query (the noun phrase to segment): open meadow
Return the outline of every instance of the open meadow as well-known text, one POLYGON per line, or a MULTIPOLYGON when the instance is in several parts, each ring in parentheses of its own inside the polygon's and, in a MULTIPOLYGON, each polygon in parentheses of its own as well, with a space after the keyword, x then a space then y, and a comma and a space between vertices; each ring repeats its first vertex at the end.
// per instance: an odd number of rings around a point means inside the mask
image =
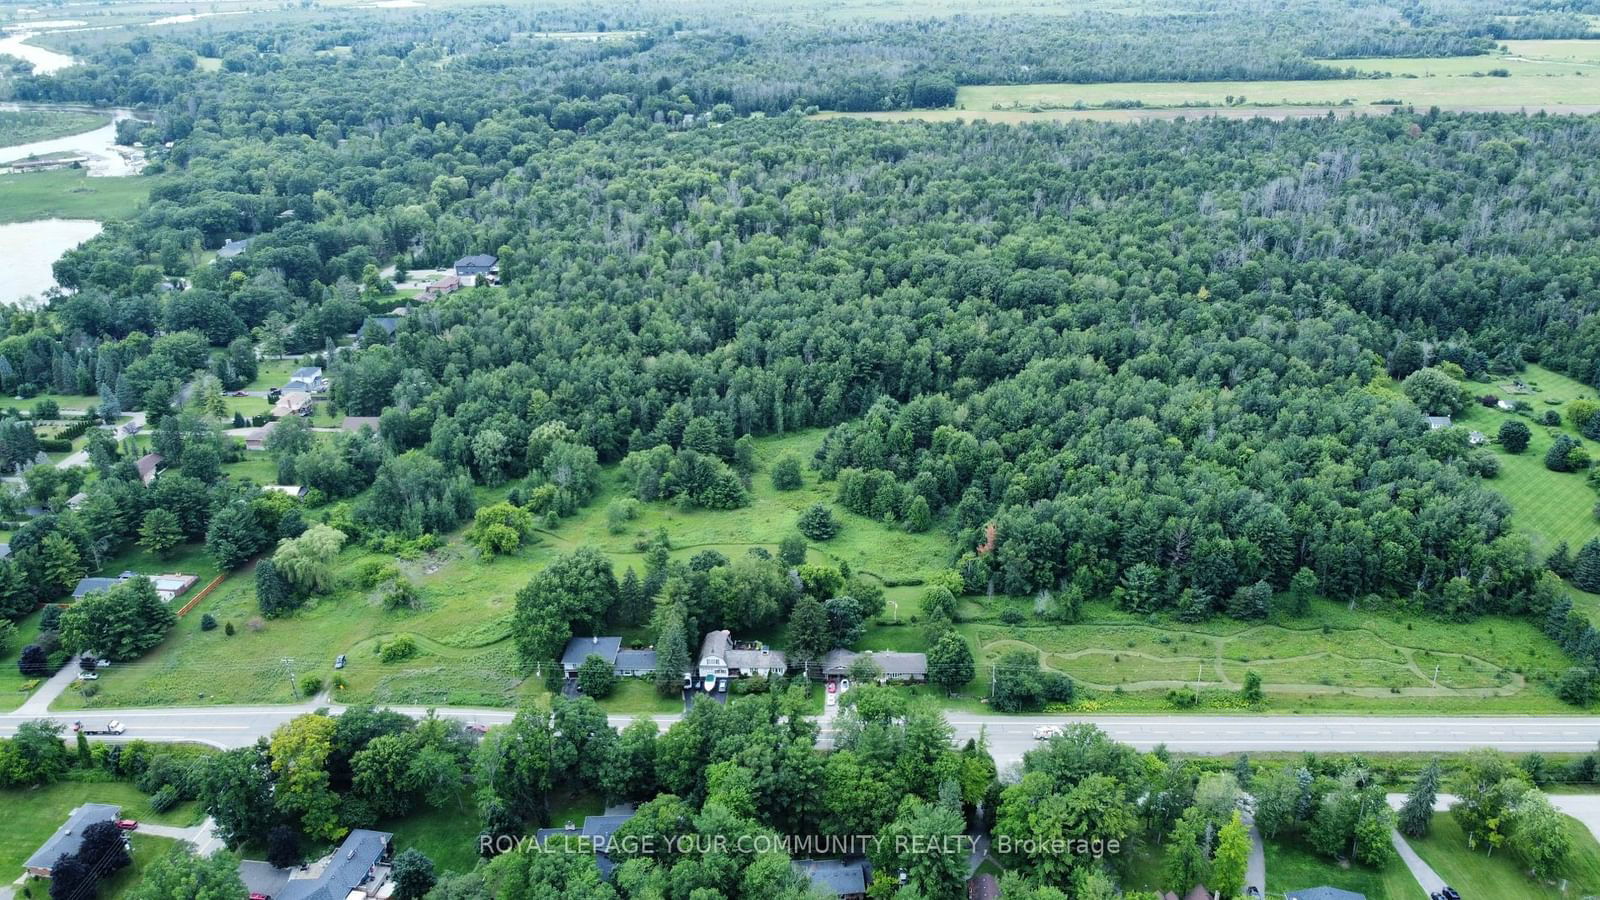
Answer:
POLYGON ((154 178, 141 176, 89 178, 84 169, 63 169, 54 171, 0 176, 0 223, 24 222, 54 218, 106 221, 127 218, 146 200, 157 182, 154 178))

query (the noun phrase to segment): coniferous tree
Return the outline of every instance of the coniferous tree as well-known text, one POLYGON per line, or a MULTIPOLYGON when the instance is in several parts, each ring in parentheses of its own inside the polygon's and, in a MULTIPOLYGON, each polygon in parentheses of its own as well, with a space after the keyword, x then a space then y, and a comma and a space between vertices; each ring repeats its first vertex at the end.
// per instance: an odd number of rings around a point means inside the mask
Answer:
POLYGON ((1441 778, 1441 771, 1439 762, 1435 757, 1419 775, 1398 814, 1397 827, 1402 834, 1414 838, 1426 837, 1431 826, 1433 811, 1441 778))

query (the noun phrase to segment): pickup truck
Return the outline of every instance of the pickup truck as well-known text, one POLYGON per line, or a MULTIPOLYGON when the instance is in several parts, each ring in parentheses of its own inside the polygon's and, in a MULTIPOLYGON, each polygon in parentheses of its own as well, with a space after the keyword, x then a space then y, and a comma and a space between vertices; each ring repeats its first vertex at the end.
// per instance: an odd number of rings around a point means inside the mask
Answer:
POLYGON ((105 727, 100 729, 86 728, 81 721, 74 722, 73 732, 88 735, 122 735, 126 730, 126 726, 118 720, 110 720, 105 727))

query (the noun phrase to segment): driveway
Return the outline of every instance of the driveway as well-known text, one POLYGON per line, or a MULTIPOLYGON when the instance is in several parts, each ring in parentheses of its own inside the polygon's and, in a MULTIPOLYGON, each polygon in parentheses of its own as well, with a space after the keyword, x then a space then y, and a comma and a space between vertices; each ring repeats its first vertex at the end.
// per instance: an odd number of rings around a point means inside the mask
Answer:
POLYGON ((49 711, 49 706, 71 685, 81 672, 77 659, 73 657, 56 673, 44 681, 11 715, 29 717, 46 715, 49 711))
POLYGON ((1251 844, 1244 884, 1246 888, 1255 887, 1262 897, 1266 897, 1266 866, 1263 839, 1258 829, 1253 822, 1253 816, 1249 828, 1249 836, 1251 840, 1251 844))
POLYGON ((1397 831, 1391 831, 1391 841, 1398 854, 1420 886, 1423 897, 1429 897, 1446 886, 1446 882, 1423 860, 1415 852, 1397 831))

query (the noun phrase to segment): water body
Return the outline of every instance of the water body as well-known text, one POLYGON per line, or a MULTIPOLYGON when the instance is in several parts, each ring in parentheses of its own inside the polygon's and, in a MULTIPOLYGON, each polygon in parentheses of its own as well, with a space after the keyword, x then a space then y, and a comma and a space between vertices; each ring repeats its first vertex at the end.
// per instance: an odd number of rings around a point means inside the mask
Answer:
POLYGON ((76 60, 69 55, 56 52, 42 47, 27 43, 28 38, 37 36, 38 31, 19 31, 0 38, 0 54, 12 56, 25 60, 33 65, 36 74, 52 74, 75 64, 76 60))
MULTIPOLYGON (((134 148, 115 145, 115 122, 134 116, 129 109, 114 109, 106 110, 82 107, 89 111, 111 114, 112 120, 104 126, 75 135, 4 147, 0 147, 0 162, 55 153, 71 153, 85 157, 88 161, 86 165, 90 177, 135 175, 142 168, 143 154, 134 148)), ((15 110, 25 108, 22 104, 0 103, 0 109, 15 110)))
POLYGON ((47 219, 27 222, 0 225, 0 259, 5 260, 6 277, 0 280, 0 304, 16 305, 28 298, 38 301, 55 283, 51 265, 65 253, 98 234, 102 229, 101 223, 90 220, 47 219))

